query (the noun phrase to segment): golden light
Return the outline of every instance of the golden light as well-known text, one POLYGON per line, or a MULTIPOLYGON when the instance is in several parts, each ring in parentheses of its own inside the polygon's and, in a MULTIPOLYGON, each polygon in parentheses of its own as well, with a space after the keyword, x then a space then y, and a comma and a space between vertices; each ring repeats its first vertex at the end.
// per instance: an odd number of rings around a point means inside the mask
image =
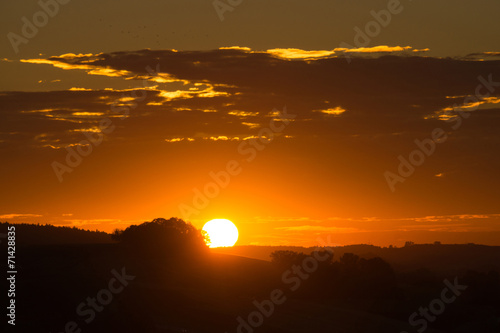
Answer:
POLYGON ((229 247, 233 246, 236 242, 238 238, 238 230, 236 226, 230 221, 226 219, 213 219, 205 224, 202 229, 204 231, 208 234, 209 238, 207 244, 210 248, 221 247, 229 247))

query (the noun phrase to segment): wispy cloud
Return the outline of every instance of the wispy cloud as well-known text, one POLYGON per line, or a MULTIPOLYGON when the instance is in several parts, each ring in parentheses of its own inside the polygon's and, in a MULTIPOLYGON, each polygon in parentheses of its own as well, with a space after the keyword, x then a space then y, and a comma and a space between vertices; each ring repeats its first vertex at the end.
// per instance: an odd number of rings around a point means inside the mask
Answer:
POLYGON ((4 215, 0 215, 0 219, 20 219, 37 217, 41 217, 44 215, 34 214, 2 214, 4 215))
POLYGON ((336 48, 332 50, 305 50, 297 48, 279 48, 269 49, 265 51, 252 50, 252 48, 235 46, 231 47, 221 47, 220 50, 232 50, 241 51, 246 53, 263 54, 268 54, 274 57, 286 60, 298 60, 307 61, 324 59, 341 57, 347 54, 360 56, 364 55, 385 54, 401 54, 420 53, 429 51, 429 49, 416 49, 410 46, 397 46, 379 45, 379 46, 355 48, 336 48))
POLYGON ((311 225, 300 225, 302 226, 280 227, 275 228, 276 230, 295 231, 299 232, 302 231, 319 231, 324 232, 341 233, 345 233, 362 232, 364 231, 356 228, 329 227, 325 226, 311 225))

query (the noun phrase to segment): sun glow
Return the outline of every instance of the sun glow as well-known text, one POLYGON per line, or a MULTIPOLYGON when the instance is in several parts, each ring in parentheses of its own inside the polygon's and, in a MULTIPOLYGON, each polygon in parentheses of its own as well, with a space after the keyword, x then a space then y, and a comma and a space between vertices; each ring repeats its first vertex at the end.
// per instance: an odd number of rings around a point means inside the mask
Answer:
POLYGON ((226 219, 213 219, 205 224, 202 229, 204 231, 208 234, 209 240, 207 240, 207 244, 210 248, 221 247, 229 247, 233 246, 236 242, 238 238, 238 230, 236 226, 230 221, 226 219))

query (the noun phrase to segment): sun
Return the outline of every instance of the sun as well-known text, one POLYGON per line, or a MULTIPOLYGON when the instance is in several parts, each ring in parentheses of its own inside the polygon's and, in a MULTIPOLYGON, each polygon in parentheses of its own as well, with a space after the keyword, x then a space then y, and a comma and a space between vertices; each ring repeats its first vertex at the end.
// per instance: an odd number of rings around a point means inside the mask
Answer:
POLYGON ((238 238, 239 233, 237 227, 230 221, 226 219, 213 219, 205 224, 202 229, 204 231, 208 233, 209 240, 207 240, 207 244, 210 248, 221 247, 229 247, 233 246, 236 242, 238 238))

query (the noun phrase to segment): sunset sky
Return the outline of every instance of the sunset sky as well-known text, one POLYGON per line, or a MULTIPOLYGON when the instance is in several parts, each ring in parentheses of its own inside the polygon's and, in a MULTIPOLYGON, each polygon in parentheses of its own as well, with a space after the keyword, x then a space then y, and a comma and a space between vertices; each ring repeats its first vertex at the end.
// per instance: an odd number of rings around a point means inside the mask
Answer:
POLYGON ((463 1, 402 0, 397 7, 395 1, 345 1, 245 0, 221 14, 211 1, 70 1, 58 6, 30 39, 23 35, 23 25, 41 9, 39 2, 22 0, 2 5, 0 26, 4 36, 0 53, 0 139, 1 173, 0 221, 43 223, 109 231, 157 218, 182 217, 200 228, 211 218, 228 218, 238 226, 240 237, 237 244, 315 246, 320 238, 338 244, 402 245, 406 241, 500 245, 500 41, 499 0, 463 1), (387 13, 393 12, 383 25, 371 23, 382 9, 387 13), (418 165, 401 167, 401 159, 418 161, 418 165), (14 34, 25 41, 13 44, 14 34), (366 36, 360 45, 359 30, 366 36))

